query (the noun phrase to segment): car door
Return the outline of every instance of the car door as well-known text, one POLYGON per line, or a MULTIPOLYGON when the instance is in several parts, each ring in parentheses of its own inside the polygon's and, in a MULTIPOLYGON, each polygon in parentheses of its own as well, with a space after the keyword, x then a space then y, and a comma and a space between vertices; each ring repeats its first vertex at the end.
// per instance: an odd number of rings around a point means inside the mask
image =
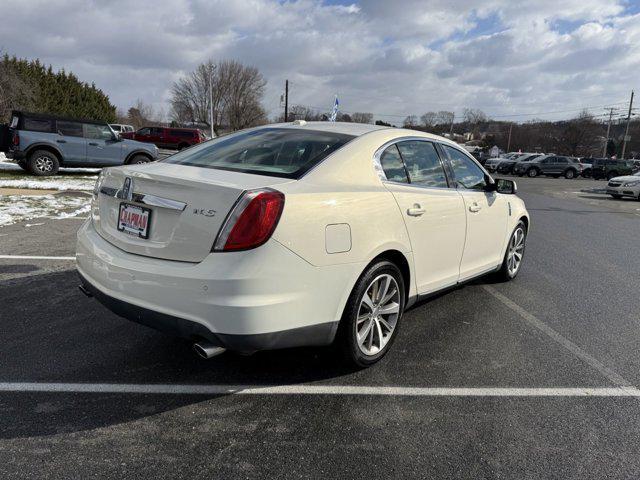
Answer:
POLYGON ((429 293, 457 283, 459 275, 459 267, 463 252, 466 226, 466 218, 463 199, 457 190, 449 187, 444 168, 436 148, 433 142, 413 139, 403 141, 390 145, 376 156, 385 175, 385 186, 394 196, 404 220, 411 241, 417 290, 419 294, 429 293))
POLYGON ((87 140, 87 164, 93 166, 110 166, 123 164, 123 142, 118 138, 114 134, 108 125, 104 124, 93 124, 83 123, 84 135, 87 140))
POLYGON ((147 127, 138 130, 134 133, 133 137, 136 141, 145 142, 150 142, 151 128, 147 127))
POLYGON ((81 122, 64 121, 58 120, 56 126, 58 137, 55 141, 63 156, 63 163, 66 165, 80 165, 86 161, 86 156, 87 142, 83 134, 83 127, 81 122))
POLYGON ((502 261, 502 257, 505 244, 509 205, 504 196, 494 191, 486 191, 488 176, 476 162, 460 150, 451 146, 442 144, 441 148, 448 157, 448 165, 457 189, 464 201, 466 217, 466 237, 462 259, 460 265, 460 281, 488 272, 497 267, 502 261))

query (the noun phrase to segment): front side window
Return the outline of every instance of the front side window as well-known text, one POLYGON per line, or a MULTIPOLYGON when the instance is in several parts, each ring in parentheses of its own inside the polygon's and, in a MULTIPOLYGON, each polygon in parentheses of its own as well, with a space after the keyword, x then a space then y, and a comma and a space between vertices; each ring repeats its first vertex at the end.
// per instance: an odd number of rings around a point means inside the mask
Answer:
POLYGON ((136 132, 140 135, 149 135, 151 131, 151 129, 149 128, 143 128, 139 130, 136 132))
POLYGON ((445 174, 437 152, 433 143, 425 141, 412 140, 398 143, 397 145, 407 170, 411 183, 431 187, 447 188, 448 186, 445 174))
POLYGON ((339 133, 289 128, 260 128, 222 137, 167 157, 163 162, 207 168, 226 170, 263 175, 275 176, 296 179, 354 138, 353 136, 339 133))
POLYGON ((84 124, 84 132, 85 138, 104 140, 110 140, 114 137, 112 131, 108 125, 90 124, 84 124))
POLYGON ((380 158, 380 163, 387 179, 387 180, 397 182, 408 183, 406 172, 396 144, 395 144, 388 147, 383 153, 380 158))
POLYGON ((447 145, 442 145, 443 151, 448 155, 457 186, 469 189, 482 190, 486 187, 485 175, 481 168, 472 160, 460 151, 447 145))
POLYGON ((56 121, 57 131, 61 134, 65 136, 82 137, 83 135, 83 129, 82 124, 77 122, 61 121, 56 121))

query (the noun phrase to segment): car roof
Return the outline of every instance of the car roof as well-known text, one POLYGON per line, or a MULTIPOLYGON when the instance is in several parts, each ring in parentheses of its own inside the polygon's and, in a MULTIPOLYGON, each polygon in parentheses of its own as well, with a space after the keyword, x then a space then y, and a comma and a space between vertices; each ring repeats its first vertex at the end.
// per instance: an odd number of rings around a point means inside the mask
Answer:
POLYGON ((358 123, 319 121, 296 121, 294 122, 265 125, 266 128, 281 128, 304 129, 344 134, 355 136, 360 136, 373 131, 391 128, 396 128, 376 125, 358 123))

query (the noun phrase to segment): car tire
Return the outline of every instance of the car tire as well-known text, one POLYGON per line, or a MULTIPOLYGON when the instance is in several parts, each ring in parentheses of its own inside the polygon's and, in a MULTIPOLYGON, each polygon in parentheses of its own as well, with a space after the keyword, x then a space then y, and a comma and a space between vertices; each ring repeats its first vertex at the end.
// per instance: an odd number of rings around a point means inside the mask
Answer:
POLYGON ((526 172, 528 177, 533 178, 538 176, 540 172, 539 171, 538 169, 534 167, 535 168, 531 168, 526 172))
POLYGON ((571 169, 567 169, 564 173, 564 177, 567 179, 574 179, 576 176, 576 172, 574 169, 570 168, 571 169))
POLYGON ((131 165, 138 164, 150 163, 151 159, 148 157, 144 155, 136 155, 131 158, 131 160, 127 163, 131 165))
POLYGON ((583 171, 582 176, 584 178, 591 178, 591 170, 587 169, 588 170, 583 171))
POLYGON ((364 368, 374 364, 386 355, 397 335, 404 310, 405 302, 405 287, 403 277, 397 266, 393 263, 385 260, 376 262, 366 269, 356 283, 346 304, 336 337, 336 343, 340 350, 343 358, 350 365, 359 368, 364 368), (390 313, 381 313, 386 306, 390 313), (386 286, 385 295, 380 291, 386 286))
POLYGON ((527 229, 524 222, 520 221, 514 229, 509 239, 501 267, 496 273, 496 279, 500 281, 508 281, 514 279, 520 271, 525 252, 526 245, 527 229), (516 263, 512 263, 514 258, 516 259, 516 263), (519 261, 516 255, 520 256, 519 261))
POLYGON ((60 166, 57 156, 51 152, 46 150, 36 150, 30 154, 27 164, 28 171, 34 175, 39 176, 52 176, 57 174, 60 166))
POLYGON ((189 147, 190 145, 186 143, 183 143, 179 144, 177 148, 178 148, 179 151, 189 147))

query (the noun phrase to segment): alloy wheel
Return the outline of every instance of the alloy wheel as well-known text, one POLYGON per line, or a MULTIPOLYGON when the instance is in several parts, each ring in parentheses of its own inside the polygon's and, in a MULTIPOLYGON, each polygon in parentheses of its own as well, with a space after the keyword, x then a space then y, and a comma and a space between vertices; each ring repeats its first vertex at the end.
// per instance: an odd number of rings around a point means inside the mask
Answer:
POLYGON ((44 173, 52 172, 53 168, 53 162, 51 158, 45 156, 41 156, 37 158, 36 157, 35 165, 36 169, 44 173))
POLYGON ((507 259, 507 268, 510 275, 515 276, 519 269, 522 262, 525 244, 525 234, 523 226, 519 226, 514 232, 509 243, 507 259))
POLYGON ((359 305, 356 323, 356 337, 359 349, 364 354, 368 356, 376 355, 382 350, 392 337, 400 315, 400 290, 394 277, 389 274, 383 274, 376 277, 367 287, 359 305))

